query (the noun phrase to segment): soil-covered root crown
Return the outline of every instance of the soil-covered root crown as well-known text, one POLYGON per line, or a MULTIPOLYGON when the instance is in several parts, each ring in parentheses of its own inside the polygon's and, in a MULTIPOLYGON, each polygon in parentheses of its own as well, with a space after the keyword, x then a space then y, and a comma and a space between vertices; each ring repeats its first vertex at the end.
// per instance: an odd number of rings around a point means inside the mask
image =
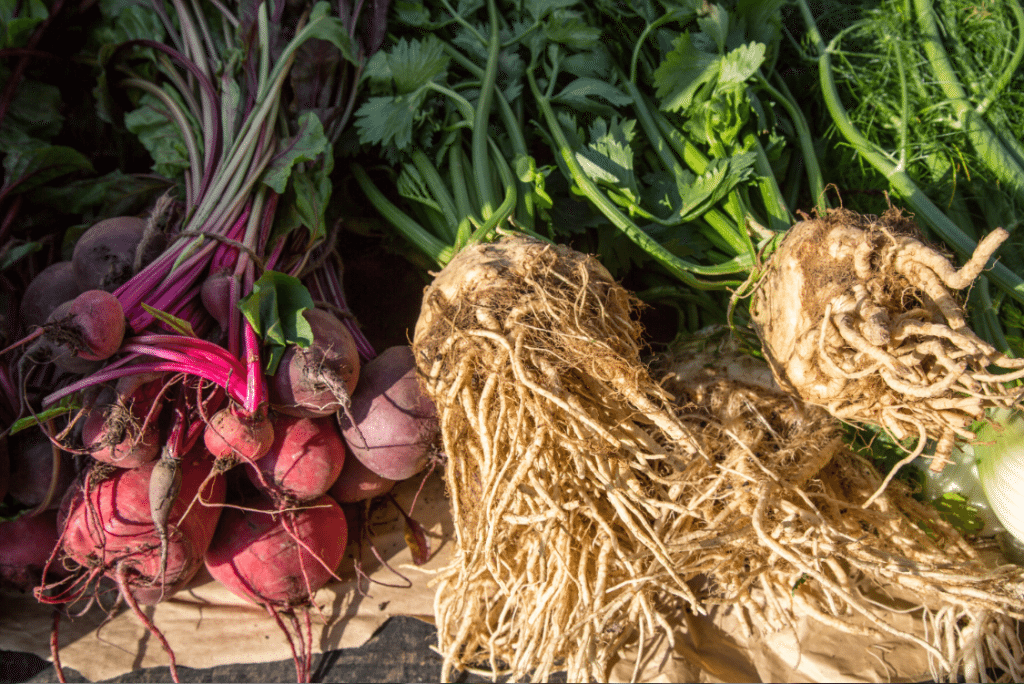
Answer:
POLYGON ((839 419, 881 426, 898 440, 916 437, 919 451, 930 437, 938 442, 933 464, 940 469, 951 451, 955 438, 972 439, 970 423, 984 418, 986 408, 1014 405, 1019 396, 1004 383, 1024 376, 1024 361, 1006 357, 970 330, 955 292, 973 283, 1008 233, 999 229, 982 240, 971 259, 958 270, 945 256, 919 239, 915 224, 893 208, 881 217, 863 216, 843 209, 794 225, 778 250, 771 257, 754 294, 751 309, 754 324, 778 383, 804 400, 822 406, 839 419), (1010 372, 992 373, 993 366, 1010 372))

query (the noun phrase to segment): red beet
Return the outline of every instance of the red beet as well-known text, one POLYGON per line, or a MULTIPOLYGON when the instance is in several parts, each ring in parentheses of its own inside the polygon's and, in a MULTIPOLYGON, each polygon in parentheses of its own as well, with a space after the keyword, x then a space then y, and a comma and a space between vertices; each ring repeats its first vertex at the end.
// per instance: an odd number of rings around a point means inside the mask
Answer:
POLYGON ((224 512, 215 537, 206 554, 206 566, 212 576, 237 595, 262 605, 278 608, 287 608, 308 604, 313 593, 327 583, 341 560, 347 541, 345 517, 339 505, 327 495, 309 502, 303 509, 274 513, 274 503, 268 499, 261 499, 246 505, 258 511, 229 509, 224 512))
POLYGON ((129 569, 129 586, 135 599, 144 604, 152 604, 169 596, 188 582, 201 567, 203 556, 213 537, 227 488, 222 476, 214 476, 198 491, 211 470, 212 460, 204 449, 197 448, 181 458, 181 489, 168 518, 168 545, 166 571, 162 576, 160 538, 152 519, 149 500, 149 479, 156 463, 149 463, 130 470, 118 469, 97 482, 80 483, 68 500, 62 548, 66 557, 87 569, 101 571, 114 578, 122 565, 129 569), (196 502, 183 518, 198 493, 207 505, 196 502))
POLYGON ((81 292, 75 279, 73 265, 69 260, 50 264, 36 275, 25 289, 20 306, 20 314, 23 325, 27 328, 44 325, 53 310, 63 303, 72 300, 81 292))
MULTIPOLYGON (((284 496, 297 501, 305 501, 324 495, 339 476, 345 460, 345 446, 333 418, 299 418, 288 416, 279 416, 274 422, 274 439, 269 451, 254 464, 263 473, 263 480, 273 488, 271 493, 284 496)), ((253 484, 261 486, 260 479, 251 466, 248 471, 253 484)))
POLYGON ((339 415, 343 435, 353 456, 379 476, 392 480, 403 480, 419 472, 426 466, 437 439, 439 428, 434 405, 420 386, 411 347, 397 346, 386 349, 362 368, 359 385, 352 397, 350 412, 354 423, 347 416, 339 415))
POLYGON ((275 409, 282 413, 299 417, 314 417, 331 415, 347 405, 359 378, 359 356, 353 337, 341 321, 331 314, 321 310, 313 309, 302 312, 313 332, 314 342, 306 348, 290 347, 284 354, 277 371, 268 384, 270 399, 275 409))
POLYGON ((96 289, 112 292, 132 277, 136 251, 143 238, 146 222, 141 218, 125 216, 107 219, 96 223, 82 234, 76 243, 72 259, 77 284, 81 291, 96 289))
POLYGON ((393 489, 397 482, 380 476, 365 466, 357 458, 347 457, 340 474, 328 493, 337 501, 342 504, 360 502, 384 495, 393 489))
POLYGON ((0 522, 0 588, 12 588, 21 591, 28 591, 39 585, 43 568, 58 542, 57 510, 48 510, 34 516, 23 516, 11 521, 0 522))

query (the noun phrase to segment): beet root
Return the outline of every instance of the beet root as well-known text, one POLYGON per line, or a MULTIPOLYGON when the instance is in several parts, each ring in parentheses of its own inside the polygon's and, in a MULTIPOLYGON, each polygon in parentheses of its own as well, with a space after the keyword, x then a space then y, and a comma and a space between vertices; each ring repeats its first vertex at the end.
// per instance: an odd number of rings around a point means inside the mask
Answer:
POLYGON ((329 491, 330 496, 341 504, 345 504, 365 501, 389 493, 398 482, 380 476, 368 468, 360 461, 353 457, 346 457, 341 473, 329 491))
POLYGON ((27 328, 43 325, 48 319, 53 310, 65 302, 73 300, 81 291, 75 279, 73 265, 71 261, 60 261, 52 264, 41 270, 32 280, 25 289, 20 306, 21 323, 27 328))
POLYGON ((58 449, 56 455, 51 441, 39 429, 20 433, 11 438, 9 444, 10 469, 8 491, 15 504, 28 508, 56 508, 74 479, 73 461, 71 455, 58 449))
POLYGON ((347 541, 347 525, 341 507, 329 496, 320 496, 299 510, 275 511, 272 500, 262 499, 249 503, 247 507, 260 510, 226 510, 218 526, 216 534, 206 554, 206 566, 212 576, 237 595, 263 605, 284 609, 307 604, 313 593, 330 581, 334 569, 340 564, 347 541))
POLYGON ((359 379, 360 366, 359 357, 354 338, 341 321, 331 314, 318 309, 306 310, 302 313, 312 328, 314 342, 306 348, 292 346, 284 353, 277 371, 268 384, 268 390, 273 407, 281 413, 298 417, 317 417, 330 415, 348 406, 359 379))
POLYGON ((81 291, 96 289, 112 292, 132 277, 136 251, 145 234, 146 222, 141 218, 126 216, 110 218, 96 223, 81 235, 75 245, 72 260, 77 283, 81 291))
POLYGON ((14 520, 0 522, 0 588, 11 588, 21 591, 28 591, 39 585, 44 567, 58 543, 57 516, 56 510, 49 510, 34 516, 22 516, 14 520))
POLYGON ((250 462, 260 459, 270 448, 274 440, 274 426, 264 413, 252 416, 245 416, 235 408, 230 406, 217 412, 211 417, 203 435, 205 446, 215 458, 232 458, 239 461, 250 462))
POLYGON ((274 440, 266 454, 247 470, 254 485, 261 488, 262 484, 253 467, 262 471, 263 480, 273 488, 269 493, 297 501, 305 501, 316 498, 326 493, 338 477, 345 460, 345 446, 334 420, 330 418, 316 419, 281 416, 274 421, 274 440))
POLYGON ((426 465, 438 439, 439 428, 434 404, 421 388, 411 348, 407 346, 395 346, 387 349, 365 365, 361 372, 360 383, 352 397, 350 413, 354 422, 344 415, 339 416, 343 435, 353 456, 374 473, 389 480, 403 480, 421 471, 426 465))
POLYGON ((201 566, 203 556, 213 537, 227 489, 223 477, 216 475, 206 480, 212 469, 212 460, 203 448, 197 448, 181 458, 181 489, 168 517, 167 533, 168 539, 166 569, 161 569, 161 540, 153 522, 149 500, 149 481, 156 463, 149 463, 130 470, 118 469, 103 479, 88 474, 67 501, 61 547, 66 557, 91 572, 102 572, 115 579, 122 565, 128 566, 128 584, 135 600, 143 604, 153 604, 171 595, 191 580, 201 566), (191 505, 196 496, 202 501, 191 505))

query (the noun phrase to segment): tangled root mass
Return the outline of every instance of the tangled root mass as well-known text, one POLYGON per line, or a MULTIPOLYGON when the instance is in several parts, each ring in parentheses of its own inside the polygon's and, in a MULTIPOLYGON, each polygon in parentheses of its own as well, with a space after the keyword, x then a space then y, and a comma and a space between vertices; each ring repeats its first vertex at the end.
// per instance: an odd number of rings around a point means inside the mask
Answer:
POLYGON ((1012 406, 1020 396, 1005 383, 1024 377, 1024 360, 1009 358, 981 339, 966 325, 965 314, 953 293, 972 284, 1008 233, 1000 228, 982 239, 971 259, 958 271, 946 257, 920 240, 914 223, 894 209, 877 218, 842 210, 796 224, 771 259, 752 298, 752 319, 778 384, 810 403, 823 407, 838 419, 881 426, 899 441, 917 437, 917 452, 923 451, 927 438, 937 441, 932 467, 939 471, 948 460, 956 438, 972 440, 971 423, 983 419, 986 408, 1012 406))
MULTIPOLYGON (((767 637, 809 619, 836 633, 872 638, 926 655, 934 680, 1020 680, 1024 673, 1024 649, 1018 627, 1024 615, 1024 568, 993 558, 985 548, 968 542, 929 506, 916 500, 908 486, 896 479, 868 506, 865 501, 882 480, 874 466, 844 445, 839 424, 822 409, 805 405, 778 389, 767 388, 747 357, 719 349, 694 355, 692 349, 665 356, 654 366, 665 374, 664 386, 676 395, 683 418, 711 458, 690 461, 680 499, 686 501, 704 541, 698 555, 688 555, 687 539, 666 540, 673 559, 707 579, 702 601, 737 608, 748 636, 767 637)), ((890 672, 893 677, 921 677, 921 672, 890 672)))
POLYGON ((487 665, 490 675, 546 680, 555 669, 566 669, 570 681, 604 680, 622 645, 671 630, 655 607, 657 596, 669 595, 691 606, 696 601, 669 555, 663 539, 690 520, 673 501, 673 481, 663 475, 693 455, 695 447, 664 392, 651 381, 639 357, 639 328, 632 318, 633 300, 595 260, 565 248, 519 237, 507 237, 499 242, 463 250, 427 289, 414 340, 414 353, 427 390, 436 404, 447 461, 446 475, 456 529, 455 558, 436 580, 435 611, 446 679, 452 670, 487 665))

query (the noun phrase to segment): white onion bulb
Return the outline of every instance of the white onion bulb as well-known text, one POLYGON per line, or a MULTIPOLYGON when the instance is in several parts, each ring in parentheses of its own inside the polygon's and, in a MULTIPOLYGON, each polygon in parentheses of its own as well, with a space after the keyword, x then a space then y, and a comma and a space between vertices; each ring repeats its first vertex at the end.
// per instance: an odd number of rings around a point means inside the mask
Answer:
POLYGON ((951 455, 952 463, 947 464, 941 472, 937 473, 930 468, 931 459, 921 458, 913 463, 923 475, 923 493, 925 501, 930 502, 948 493, 960 494, 974 510, 979 521, 984 525, 977 534, 983 537, 993 537, 1006 530, 994 513, 979 480, 977 460, 973 447, 969 444, 956 446, 951 455))
POLYGON ((974 451, 978 461, 978 476, 993 512, 1002 524, 1017 540, 1024 541, 1024 413, 1002 409, 992 413, 991 420, 978 433, 978 437, 974 444, 974 451))

